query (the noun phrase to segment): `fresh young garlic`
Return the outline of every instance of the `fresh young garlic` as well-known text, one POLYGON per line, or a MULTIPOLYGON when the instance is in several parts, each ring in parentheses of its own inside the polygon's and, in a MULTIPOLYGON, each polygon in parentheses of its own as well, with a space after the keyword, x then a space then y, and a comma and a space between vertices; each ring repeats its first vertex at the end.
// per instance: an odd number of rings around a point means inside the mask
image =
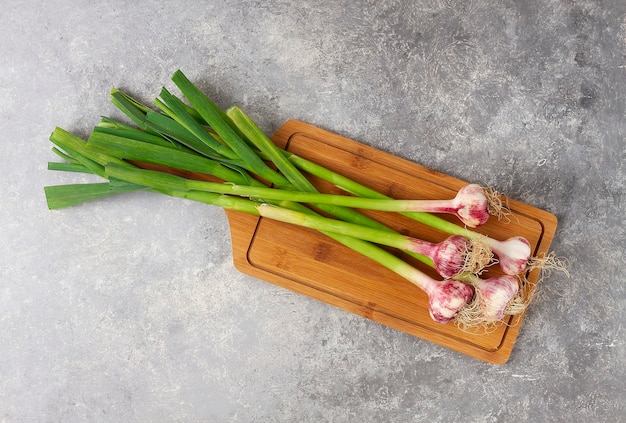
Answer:
POLYGON ((437 244, 432 244, 432 248, 428 255, 432 259, 435 270, 444 278, 451 278, 464 271, 468 260, 467 255, 470 247, 470 243, 465 237, 459 236, 451 236, 437 244))
POLYGON ((489 203, 482 187, 476 184, 469 184, 459 190, 453 202, 457 205, 456 214, 463 223, 470 227, 476 227, 485 224, 490 217, 489 208, 489 203))
POLYGON ((474 292, 471 286, 461 281, 450 279, 439 281, 422 274, 418 284, 428 295, 429 314, 434 321, 442 324, 447 323, 453 320, 461 310, 465 308, 474 295, 474 292))
POLYGON ((491 248, 493 252, 498 258, 500 266, 503 272, 508 275, 516 275, 522 273, 526 268, 531 257, 531 253, 530 244, 528 240, 520 236, 516 236, 503 241, 499 241, 494 239, 487 239, 485 243, 491 248))
POLYGON ((466 226, 472 228, 482 225, 489 219, 489 202, 484 190, 480 185, 474 184, 470 184, 461 188, 453 199, 445 200, 428 200, 414 201, 420 204, 419 208, 415 208, 411 211, 416 211, 432 213, 442 213, 453 214, 466 226))
POLYGON ((483 279, 473 274, 466 273, 456 278, 473 286, 475 293, 473 300, 456 315, 455 322, 461 329, 470 330, 481 328, 488 331, 495 329, 505 316, 518 314, 524 311, 525 305, 521 300, 518 279, 509 275, 504 275, 483 279))
POLYGON ((471 282, 477 293, 481 317, 488 321, 498 321, 504 317, 506 309, 510 302, 517 294, 519 290, 519 284, 515 277, 508 275, 503 275, 486 279, 482 279, 478 277, 474 277, 471 282))

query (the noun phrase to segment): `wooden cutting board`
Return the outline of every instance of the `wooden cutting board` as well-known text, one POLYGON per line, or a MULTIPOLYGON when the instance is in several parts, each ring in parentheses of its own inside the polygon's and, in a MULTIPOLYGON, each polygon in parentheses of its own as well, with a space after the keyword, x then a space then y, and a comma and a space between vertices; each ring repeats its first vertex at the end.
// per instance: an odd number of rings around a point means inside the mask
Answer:
MULTIPOLYGON (((247 274, 338 307, 366 318, 484 361, 497 364, 504 364, 509 358, 523 320, 523 314, 515 317, 508 316, 494 332, 467 333, 450 323, 443 325, 433 322, 428 313, 426 295, 418 288, 401 277, 318 232, 242 213, 227 211, 231 231, 234 262, 237 269, 247 274)), ((394 198, 441 199, 453 198, 457 190, 468 183, 299 121, 287 121, 272 137, 273 143, 293 153, 322 165, 394 198)), ((520 235, 530 240, 533 256, 541 256, 547 253, 556 229, 557 221, 555 215, 509 198, 508 203, 514 217, 507 223, 492 219, 477 231, 498 239, 520 235)), ((395 213, 367 212, 370 216, 382 221, 400 232, 433 242, 440 242, 446 235, 395 213)), ((315 185, 323 192, 338 192, 336 188, 312 178, 315 185)), ((436 278, 435 273, 428 267, 407 257, 402 256, 422 270, 436 278)), ((527 275, 529 282, 536 282, 540 272, 536 270, 527 275)), ((488 277, 499 273, 495 265, 483 276, 488 277)), ((454 221, 455 217, 445 218, 454 221)))

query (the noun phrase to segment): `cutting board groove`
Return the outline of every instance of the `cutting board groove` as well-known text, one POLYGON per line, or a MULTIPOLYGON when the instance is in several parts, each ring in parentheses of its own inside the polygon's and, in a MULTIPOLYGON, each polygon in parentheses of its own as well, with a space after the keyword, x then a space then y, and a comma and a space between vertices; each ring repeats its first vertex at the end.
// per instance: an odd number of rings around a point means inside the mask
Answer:
MULTIPOLYGON (((236 212, 227 211, 232 237, 233 257, 236 268, 242 272, 445 347, 487 362, 501 364, 508 361, 525 315, 507 317, 495 331, 488 333, 470 333, 460 330, 451 323, 443 325, 434 323, 428 314, 426 295, 418 288, 392 272, 315 231, 236 212)), ((271 137, 275 144, 293 153, 322 165, 394 198, 451 198, 466 182, 299 121, 288 121, 271 137)), ((491 220, 477 231, 501 240, 516 235, 524 236, 530 241, 534 257, 546 254, 556 229, 556 217, 552 214, 512 199, 506 199, 514 216, 509 223, 491 220)), ((371 216, 401 232, 434 242, 440 242, 446 235, 396 213, 366 212, 371 216)), ((338 192, 337 188, 314 178, 310 178, 321 192, 338 192)), ((436 276, 432 270, 409 257, 402 256, 427 273, 436 276)), ((536 270, 526 275, 529 282, 536 282, 540 273, 536 270)), ((498 275, 498 269, 493 266, 484 277, 498 275)), ((453 222, 455 217, 445 217, 453 222)))

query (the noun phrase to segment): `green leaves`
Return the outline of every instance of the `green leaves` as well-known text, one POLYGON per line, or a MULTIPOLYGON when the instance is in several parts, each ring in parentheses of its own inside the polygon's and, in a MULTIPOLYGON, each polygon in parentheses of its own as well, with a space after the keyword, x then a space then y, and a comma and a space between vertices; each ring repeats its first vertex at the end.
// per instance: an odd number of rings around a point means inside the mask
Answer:
POLYGON ((50 210, 62 209, 78 205, 87 202, 96 200, 123 193, 145 190, 146 188, 142 186, 124 182, 110 181, 111 182, 97 183, 73 184, 53 186, 49 186, 44 188, 48 206, 50 210))
POLYGON ((282 173, 290 183, 300 191, 315 192, 315 188, 289 160, 285 156, 283 152, 270 140, 247 114, 237 106, 233 106, 225 113, 250 142, 259 150, 263 157, 268 158, 282 173))
MULTIPOLYGON (((279 186, 285 186, 290 183, 284 176, 270 168, 251 148, 240 135, 228 116, 191 82, 179 69, 174 74, 172 79, 197 112, 216 133, 220 138, 240 160, 247 164, 246 168, 261 177, 279 186)), ((172 112, 181 118, 185 117, 179 107, 179 100, 175 99, 165 88, 160 95, 168 106, 173 107, 172 112)), ((190 122, 185 122, 190 125, 188 129, 192 129, 196 126, 190 122)))

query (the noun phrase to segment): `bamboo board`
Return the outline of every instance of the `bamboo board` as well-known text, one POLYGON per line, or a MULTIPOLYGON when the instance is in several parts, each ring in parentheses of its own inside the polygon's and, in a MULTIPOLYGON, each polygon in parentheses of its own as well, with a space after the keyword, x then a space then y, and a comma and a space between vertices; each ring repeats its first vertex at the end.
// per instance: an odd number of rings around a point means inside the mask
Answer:
MULTIPOLYGON (((239 271, 354 313, 358 315, 481 360, 496 364, 502 364, 508 361, 523 320, 523 315, 505 318, 504 324, 491 333, 468 333, 460 330, 451 323, 442 325, 433 322, 429 315, 426 295, 418 288, 399 276, 318 232, 242 213, 227 211, 231 231, 234 263, 239 271)), ((437 199, 453 198, 456 192, 465 182, 299 121, 287 121, 272 137, 273 143, 293 153, 322 165, 394 198, 437 199)), ((491 220, 477 231, 498 239, 519 235, 529 239, 534 257, 546 254, 555 232, 557 223, 555 216, 547 212, 508 198, 509 206, 515 217, 508 223, 491 220)), ((401 232, 434 242, 440 242, 446 235, 397 214, 374 212, 367 213, 401 232)), ((336 188, 311 178, 321 192, 339 192, 336 188)), ((539 278, 539 271, 534 271, 526 276, 531 283, 539 278)), ((416 266, 435 277, 435 273, 428 267, 414 262, 416 266)), ((499 273, 495 266, 484 275, 488 277, 499 273)))

